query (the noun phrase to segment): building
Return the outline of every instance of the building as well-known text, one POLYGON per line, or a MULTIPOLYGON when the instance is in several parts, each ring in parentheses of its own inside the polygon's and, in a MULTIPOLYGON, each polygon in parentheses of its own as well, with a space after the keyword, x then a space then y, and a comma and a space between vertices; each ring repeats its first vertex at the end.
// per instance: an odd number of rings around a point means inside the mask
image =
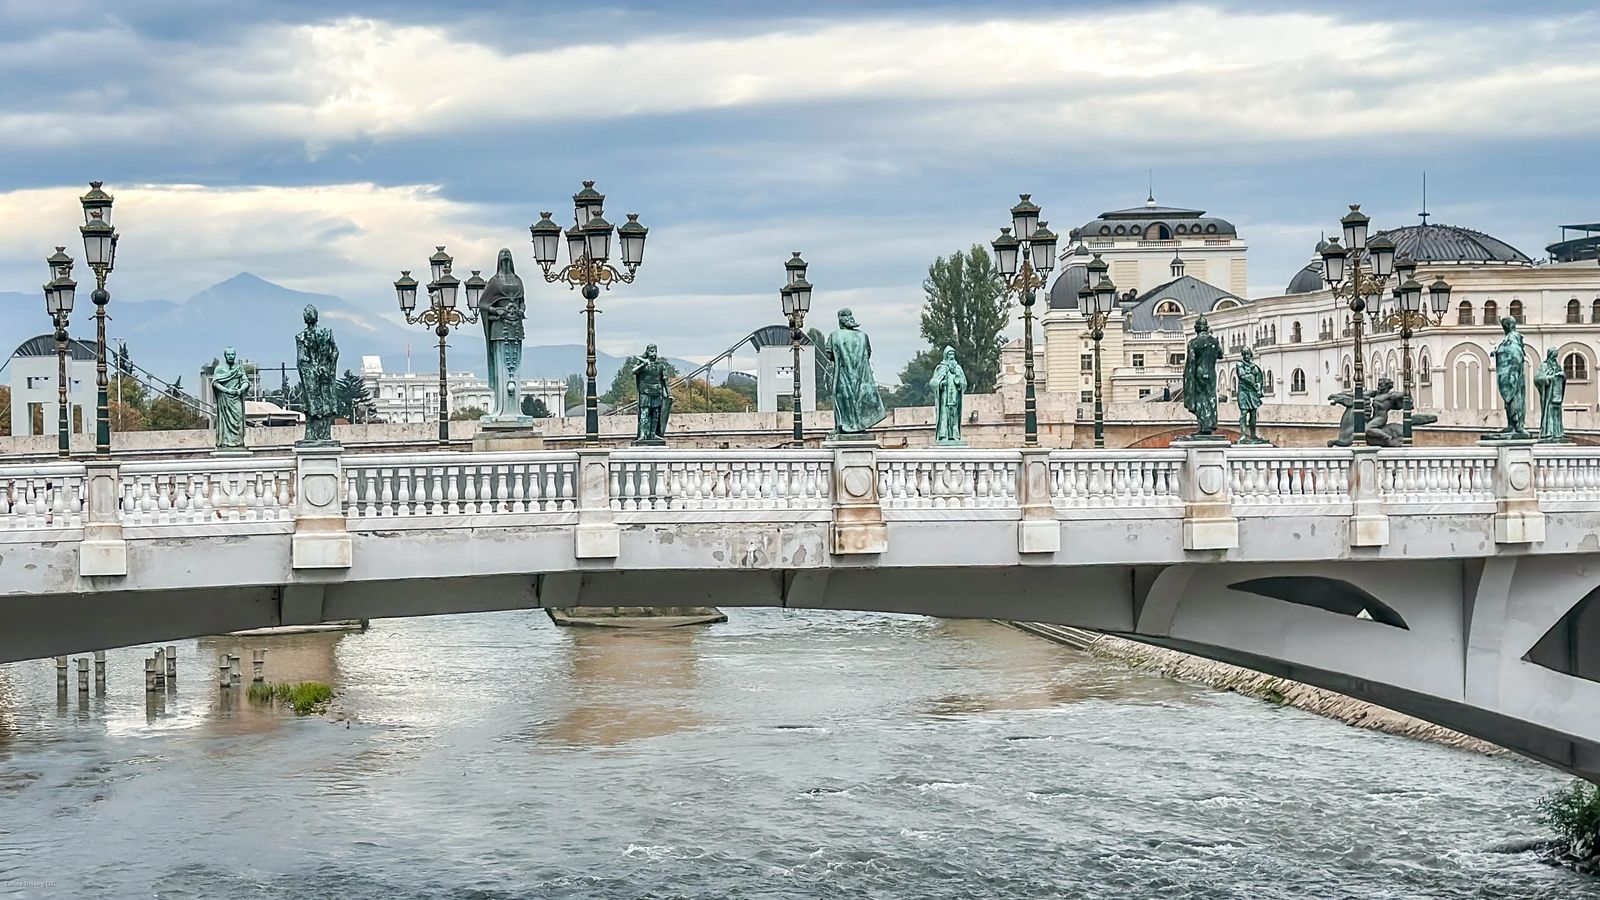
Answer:
MULTIPOLYGON (((56 434, 59 408, 57 346, 54 334, 44 334, 29 339, 16 348, 9 361, 11 396, 10 423, 12 436, 24 436, 56 434)), ((68 340, 68 380, 69 427, 74 434, 90 434, 94 430, 96 397, 96 358, 94 346, 77 340, 68 340)))
MULTIPOLYGON (((757 411, 762 412, 776 412, 782 407, 792 409, 794 373, 794 356, 791 341, 791 329, 785 325, 772 325, 758 330, 749 338, 757 353, 757 411)), ((801 409, 808 412, 816 410, 815 349, 808 338, 803 338, 800 354, 800 377, 801 409)))
MULTIPOLYGON (((373 403, 374 414, 383 422, 409 424, 438 422, 439 382, 437 373, 386 373, 379 356, 363 356, 361 378, 373 403)), ((489 409, 491 391, 486 380, 472 372, 455 372, 446 375, 446 414, 469 408, 489 409)), ((541 399, 554 418, 564 415, 566 386, 565 381, 533 379, 522 382, 522 396, 541 399)))

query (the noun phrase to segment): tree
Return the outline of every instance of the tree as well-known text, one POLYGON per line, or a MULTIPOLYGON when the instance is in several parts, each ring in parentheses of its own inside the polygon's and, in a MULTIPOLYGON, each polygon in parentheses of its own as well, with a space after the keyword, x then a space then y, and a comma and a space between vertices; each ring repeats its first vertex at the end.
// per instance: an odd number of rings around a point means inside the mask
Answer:
POLYGON ((814 381, 817 394, 816 405, 818 409, 832 409, 832 400, 833 396, 830 376, 831 366, 822 352, 826 337, 818 328, 812 327, 805 332, 813 347, 814 381))
POLYGON ((450 421, 473 421, 481 419, 486 413, 485 409, 475 406, 470 406, 454 410, 449 417, 450 421))
POLYGON ((888 407, 922 406, 931 406, 933 402, 932 390, 929 386, 929 381, 942 356, 942 352, 929 349, 920 352, 913 357, 901 371, 897 386, 887 396, 885 402, 888 407))
POLYGON ((127 432, 147 430, 146 418, 149 406, 148 391, 144 384, 133 378, 124 376, 111 379, 109 386, 109 420, 113 431, 127 432))
POLYGON ((0 436, 11 436, 11 390, 9 386, 0 385, 0 436))
POLYGON ((580 374, 569 374, 566 378, 566 390, 564 400, 564 404, 567 409, 580 406, 584 403, 585 391, 585 379, 580 374))
POLYGON ((370 417, 372 404, 370 396, 362 379, 347 369, 335 385, 335 394, 337 406, 337 415, 352 423, 366 422, 370 417))
POLYGON ((120 344, 114 354, 114 364, 115 368, 126 376, 133 375, 134 370, 130 355, 125 344, 120 344))
POLYGON ((523 414, 535 418, 548 418, 552 416, 552 412, 541 398, 526 396, 521 398, 521 410, 523 414))
POLYGON ((153 399, 144 413, 145 429, 153 431, 188 430, 204 429, 207 425, 206 420, 189 406, 172 396, 162 395, 153 399))
POLYGON ((921 332, 933 351, 941 353, 945 346, 951 346, 965 372, 971 393, 989 393, 995 391, 1000 368, 1000 354, 1005 341, 1003 332, 1010 320, 1012 304, 1003 289, 1003 283, 986 250, 979 244, 966 253, 955 252, 949 258, 939 257, 930 266, 923 284, 926 298, 921 318, 921 332))
POLYGON ((725 387, 714 387, 705 379, 692 379, 673 387, 673 413, 726 412, 741 412, 749 410, 755 404, 738 391, 725 387))

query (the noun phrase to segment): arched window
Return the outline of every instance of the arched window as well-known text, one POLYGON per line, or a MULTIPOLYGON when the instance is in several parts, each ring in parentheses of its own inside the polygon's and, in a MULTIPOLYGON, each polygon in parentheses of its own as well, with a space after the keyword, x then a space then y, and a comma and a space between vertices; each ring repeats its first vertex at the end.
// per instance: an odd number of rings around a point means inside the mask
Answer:
POLYGON ((1595 323, 1600 324, 1600 298, 1596 298, 1591 305, 1591 323, 1595 323))
POLYGON ((1306 379, 1304 371, 1299 368, 1292 370, 1291 381, 1291 393, 1304 393, 1306 390, 1306 379))
POLYGON ((1429 357, 1425 349, 1418 355, 1417 366, 1417 375, 1418 383, 1423 386, 1427 386, 1431 385, 1431 367, 1429 357))
POLYGON ((1472 304, 1467 301, 1462 301, 1458 306, 1458 324, 1465 325, 1470 325, 1474 323, 1474 312, 1472 304))
POLYGON ((1581 323, 1581 304, 1575 297, 1567 303, 1566 318, 1566 324, 1577 324, 1581 323))
POLYGON ((1484 303, 1482 315, 1482 324, 1487 325, 1498 324, 1498 310, 1496 301, 1489 300, 1484 303))
POLYGON ((1349 391, 1352 386, 1352 365, 1350 360, 1347 356, 1343 364, 1342 390, 1349 391))
POLYGON ((1168 226, 1164 224, 1158 224, 1153 226, 1154 232, 1153 239, 1160 240, 1168 240, 1172 238, 1172 233, 1168 226))
POLYGON ((1175 300, 1166 299, 1159 302, 1155 309, 1156 316, 1182 315, 1182 308, 1175 300))
POLYGON ((1272 370, 1268 370, 1264 372, 1263 387, 1263 393, 1269 395, 1274 393, 1274 380, 1272 370))
POLYGON ((1508 308, 1509 316, 1514 319, 1517 323, 1524 324, 1523 304, 1519 299, 1513 299, 1508 308))
POLYGON ((1293 343, 1302 343, 1302 327, 1299 321, 1292 322, 1291 341, 1293 343))
POLYGON ((1574 352, 1568 354, 1563 361, 1563 371, 1568 382, 1587 382, 1589 374, 1589 367, 1587 359, 1580 353, 1574 352))

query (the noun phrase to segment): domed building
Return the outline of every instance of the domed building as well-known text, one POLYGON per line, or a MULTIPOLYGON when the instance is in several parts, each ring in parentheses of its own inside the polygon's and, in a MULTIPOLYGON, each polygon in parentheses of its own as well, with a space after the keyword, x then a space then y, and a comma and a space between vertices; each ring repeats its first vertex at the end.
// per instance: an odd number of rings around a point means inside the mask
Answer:
MULTIPOLYGON (((10 375, 11 401, 10 422, 12 435, 19 437, 46 435, 56 436, 59 406, 57 345, 53 334, 41 334, 25 341, 16 348, 6 367, 10 375)), ((72 433, 87 435, 93 431, 96 399, 96 356, 94 346, 77 340, 68 340, 69 426, 72 433)))

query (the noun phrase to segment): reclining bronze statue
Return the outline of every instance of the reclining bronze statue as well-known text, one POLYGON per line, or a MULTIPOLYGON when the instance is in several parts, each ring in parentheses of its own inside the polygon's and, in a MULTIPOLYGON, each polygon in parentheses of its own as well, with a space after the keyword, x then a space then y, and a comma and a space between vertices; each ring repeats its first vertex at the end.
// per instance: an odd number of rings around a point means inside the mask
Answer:
MULTIPOLYGON (((1394 447, 1403 446, 1404 418, 1391 423, 1388 416, 1392 412, 1401 412, 1405 396, 1402 392, 1395 390, 1392 379, 1380 376, 1376 391, 1367 397, 1372 412, 1363 433, 1368 446, 1394 447)), ((1349 392, 1340 392, 1329 396, 1330 404, 1346 406, 1341 420, 1338 437, 1328 442, 1329 447, 1347 447, 1352 445, 1356 418, 1356 396, 1349 392)), ((1411 424, 1413 428, 1436 423, 1437 415, 1412 413, 1411 424)))

